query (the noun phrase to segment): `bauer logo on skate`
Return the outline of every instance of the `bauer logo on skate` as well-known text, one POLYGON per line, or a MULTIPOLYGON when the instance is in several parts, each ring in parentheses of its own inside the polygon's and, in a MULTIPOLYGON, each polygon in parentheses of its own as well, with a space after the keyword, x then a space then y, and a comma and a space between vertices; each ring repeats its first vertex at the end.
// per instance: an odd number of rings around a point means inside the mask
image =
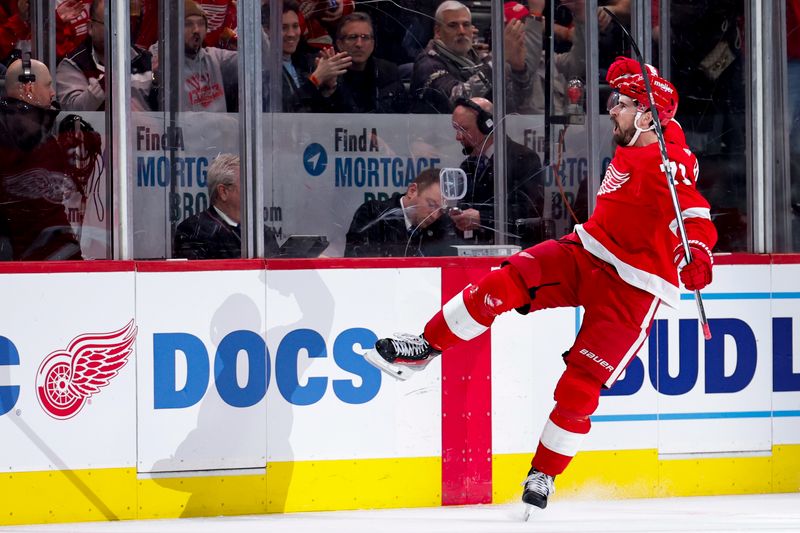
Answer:
POLYGON ((99 393, 101 388, 108 386, 110 382, 126 364, 132 352, 137 330, 132 319, 128 324, 119 330, 106 333, 92 333, 79 335, 72 340, 64 350, 57 350, 47 355, 41 364, 36 375, 36 394, 40 405, 47 414, 56 419, 68 419, 78 414, 92 395, 99 393))

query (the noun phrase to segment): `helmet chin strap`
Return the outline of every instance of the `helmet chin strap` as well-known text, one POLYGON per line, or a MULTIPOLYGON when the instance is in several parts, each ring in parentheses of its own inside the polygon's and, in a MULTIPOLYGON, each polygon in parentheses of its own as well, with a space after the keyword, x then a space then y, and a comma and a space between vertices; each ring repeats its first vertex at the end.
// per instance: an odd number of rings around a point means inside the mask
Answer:
POLYGON ((629 147, 633 146, 636 142, 641 134, 641 133, 652 130, 656 127, 652 123, 649 128, 643 129, 639 127, 638 123, 640 119, 644 113, 644 111, 637 110, 636 115, 634 121, 634 126, 636 131, 631 140, 627 144, 626 146, 629 147))

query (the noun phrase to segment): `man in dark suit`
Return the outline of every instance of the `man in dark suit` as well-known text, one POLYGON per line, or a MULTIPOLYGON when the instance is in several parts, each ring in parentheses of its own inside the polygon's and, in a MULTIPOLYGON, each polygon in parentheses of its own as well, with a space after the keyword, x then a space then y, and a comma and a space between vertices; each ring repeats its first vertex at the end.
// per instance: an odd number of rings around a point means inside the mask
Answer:
MULTIPOLYGON (((241 215, 240 164, 239 156, 232 154, 221 154, 216 158, 207 171, 207 184, 211 205, 207 210, 189 217, 178 225, 174 238, 173 254, 175 258, 198 259, 233 259, 242 257, 240 230, 241 215)), ((267 256, 273 255, 277 249, 277 241, 272 231, 266 231, 265 235, 267 256)))
MULTIPOLYGON (((450 212, 451 218, 466 240, 476 243, 491 243, 495 241, 494 189, 495 185, 494 163, 495 143, 492 117, 493 105, 488 99, 476 97, 468 100, 464 99, 457 100, 452 116, 452 124, 456 132, 456 138, 462 145, 464 154, 468 156, 460 165, 467 175, 468 189, 459 213, 450 212)), ((517 236, 516 220, 543 217, 544 204, 543 171, 538 155, 527 147, 506 138, 506 220, 499 224, 499 230, 517 236)), ((529 232, 525 235, 520 235, 519 244, 528 246, 541 240, 529 232)))
POLYGON ((361 205, 355 213, 350 227, 346 236, 345 257, 388 257, 453 255, 454 249, 449 245, 454 244, 455 232, 444 211, 439 178, 439 169, 429 168, 418 175, 409 186, 405 194, 396 193, 387 200, 370 200, 361 205))

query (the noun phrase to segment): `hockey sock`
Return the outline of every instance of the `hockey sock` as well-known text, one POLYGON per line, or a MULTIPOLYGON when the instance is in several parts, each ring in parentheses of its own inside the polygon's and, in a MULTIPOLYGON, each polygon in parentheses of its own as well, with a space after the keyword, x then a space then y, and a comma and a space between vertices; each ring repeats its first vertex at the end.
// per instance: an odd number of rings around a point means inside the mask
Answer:
POLYGON ((445 304, 442 309, 427 323, 424 332, 425 339, 434 347, 442 351, 462 341, 471 340, 486 331, 498 314, 529 303, 529 294, 521 277, 513 266, 508 265, 498 270, 492 271, 475 284, 471 284, 445 304))
POLYGON ((555 395, 556 405, 551 413, 542 433, 536 453, 531 464, 535 469, 552 476, 561 474, 578 451, 586 435, 591 428, 590 415, 597 409, 601 387, 601 383, 587 371, 573 364, 568 364, 567 368, 556 386, 555 395))

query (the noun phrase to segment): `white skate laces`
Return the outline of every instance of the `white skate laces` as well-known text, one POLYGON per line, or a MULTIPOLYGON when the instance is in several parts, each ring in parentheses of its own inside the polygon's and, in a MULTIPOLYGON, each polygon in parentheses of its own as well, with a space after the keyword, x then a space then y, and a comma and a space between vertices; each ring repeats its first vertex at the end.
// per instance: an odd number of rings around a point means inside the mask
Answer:
POLYGON ((425 359, 434 352, 438 354, 422 336, 404 333, 396 333, 391 337, 387 339, 392 349, 388 350, 384 353, 376 342, 376 347, 382 356, 391 362, 395 362, 396 359, 419 360, 425 359))
POLYGON ((415 373, 425 368, 434 357, 441 353, 435 349, 420 335, 401 333, 396 333, 391 337, 379 339, 375 344, 374 348, 364 353, 365 359, 375 367, 397 379, 405 380, 415 373))
POLYGON ((548 497, 555 492, 554 477, 532 468, 522 485, 524 488, 522 496, 522 500, 526 506, 524 520, 529 520, 534 513, 546 508, 548 501, 548 497))
POLYGON ((526 479, 522 484, 524 488, 525 492, 533 492, 543 496, 546 498, 555 492, 554 478, 553 477, 538 471, 534 470, 526 479))

